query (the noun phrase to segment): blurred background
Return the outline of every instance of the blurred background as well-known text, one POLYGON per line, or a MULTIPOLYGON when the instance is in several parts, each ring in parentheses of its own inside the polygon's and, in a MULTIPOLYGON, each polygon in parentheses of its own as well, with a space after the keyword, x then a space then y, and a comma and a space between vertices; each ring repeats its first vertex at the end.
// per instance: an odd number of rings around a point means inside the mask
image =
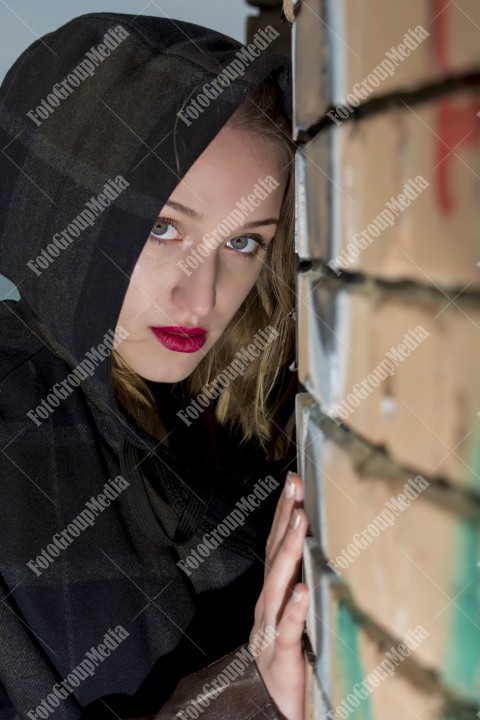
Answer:
POLYGON ((66 2, 58 0, 0 0, 0 76, 2 80, 6 72, 22 51, 37 38, 57 28, 75 17, 90 12, 109 11, 168 17, 208 26, 242 41, 245 37, 246 15, 254 15, 257 11, 242 0, 209 0, 205 3, 201 3, 196 0, 102 0, 101 5, 95 0, 70 0, 66 2))

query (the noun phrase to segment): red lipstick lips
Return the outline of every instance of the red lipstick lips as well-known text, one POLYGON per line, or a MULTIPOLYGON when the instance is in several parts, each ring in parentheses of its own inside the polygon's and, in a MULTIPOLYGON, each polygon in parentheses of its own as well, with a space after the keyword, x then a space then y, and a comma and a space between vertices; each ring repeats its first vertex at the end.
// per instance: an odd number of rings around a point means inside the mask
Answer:
POLYGON ((200 327, 189 328, 180 326, 165 326, 161 327, 151 327, 151 329, 159 341, 168 349, 175 352, 193 353, 201 349, 205 343, 207 338, 207 331, 200 327))

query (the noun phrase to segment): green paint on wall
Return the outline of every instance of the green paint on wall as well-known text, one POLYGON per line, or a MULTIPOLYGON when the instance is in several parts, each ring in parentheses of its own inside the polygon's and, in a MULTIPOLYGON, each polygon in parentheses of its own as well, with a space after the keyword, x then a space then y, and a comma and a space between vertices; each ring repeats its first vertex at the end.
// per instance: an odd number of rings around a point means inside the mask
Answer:
POLYGON ((457 536, 454 560, 456 570, 452 604, 446 612, 451 612, 450 639, 445 650, 444 669, 444 682, 465 697, 480 702, 480 524, 462 520, 457 536))
POLYGON ((480 428, 477 428, 474 434, 473 449, 473 454, 471 460, 469 464, 472 470, 469 477, 469 484, 472 489, 478 493, 480 490, 480 428))
MULTIPOLYGON (((338 664, 339 680, 338 686, 341 690, 341 700, 345 700, 348 709, 353 708, 354 703, 348 703, 348 697, 356 684, 360 685, 365 678, 358 645, 358 638, 359 626, 345 605, 339 604, 337 611, 336 644, 336 655, 338 664)), ((373 720, 371 705, 368 694, 351 713, 349 717, 353 720, 373 720)), ((354 701, 356 696, 353 692, 354 701)))
MULTIPOLYGON (((444 667, 445 682, 453 689, 470 699, 480 702, 480 524, 464 520, 459 522, 457 534, 454 561, 456 571, 452 603, 449 609, 451 619, 450 626, 450 637, 445 650, 444 667)), ((475 433, 474 452, 470 465, 472 471, 470 477, 470 485, 474 488, 480 487, 480 430, 475 433)))

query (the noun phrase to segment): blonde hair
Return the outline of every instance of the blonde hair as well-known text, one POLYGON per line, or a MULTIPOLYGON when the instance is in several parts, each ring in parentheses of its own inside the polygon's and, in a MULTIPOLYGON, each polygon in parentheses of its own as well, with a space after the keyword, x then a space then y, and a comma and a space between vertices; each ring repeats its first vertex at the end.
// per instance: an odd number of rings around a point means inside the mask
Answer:
MULTIPOLYGON (((295 353, 295 332, 291 314, 294 308, 295 257, 293 240, 294 224, 294 144, 291 138, 289 122, 280 109, 279 89, 268 79, 255 90, 233 114, 229 121, 229 126, 259 134, 267 138, 278 147, 287 176, 287 184, 274 242, 270 244, 259 278, 219 340, 198 365, 190 376, 183 381, 184 388, 191 397, 199 395, 231 362, 240 349, 249 345, 257 331, 272 326, 278 334, 256 358, 248 364, 243 376, 232 381, 213 402, 216 421, 224 425, 241 426, 243 444, 255 437, 269 457, 287 452, 289 440, 283 431, 285 420, 281 411, 296 389, 296 377, 288 370, 295 353)), ((142 378, 114 351, 112 355, 112 382, 117 400, 137 421, 141 427, 160 440, 164 431, 154 396, 142 378)))

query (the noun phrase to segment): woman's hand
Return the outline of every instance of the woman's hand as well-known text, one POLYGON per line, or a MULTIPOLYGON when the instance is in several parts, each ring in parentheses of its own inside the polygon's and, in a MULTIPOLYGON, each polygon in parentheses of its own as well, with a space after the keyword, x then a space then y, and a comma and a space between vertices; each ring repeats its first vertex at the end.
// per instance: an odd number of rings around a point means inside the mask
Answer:
POLYGON ((308 589, 304 583, 296 583, 300 567, 304 540, 309 524, 303 509, 303 484, 298 474, 288 472, 284 490, 277 506, 271 530, 266 543, 265 577, 263 587, 255 608, 254 623, 249 639, 251 643, 257 632, 271 626, 278 633, 272 643, 265 647, 256 659, 256 663, 271 697, 286 720, 304 720, 304 660, 301 641, 308 607, 308 589))

